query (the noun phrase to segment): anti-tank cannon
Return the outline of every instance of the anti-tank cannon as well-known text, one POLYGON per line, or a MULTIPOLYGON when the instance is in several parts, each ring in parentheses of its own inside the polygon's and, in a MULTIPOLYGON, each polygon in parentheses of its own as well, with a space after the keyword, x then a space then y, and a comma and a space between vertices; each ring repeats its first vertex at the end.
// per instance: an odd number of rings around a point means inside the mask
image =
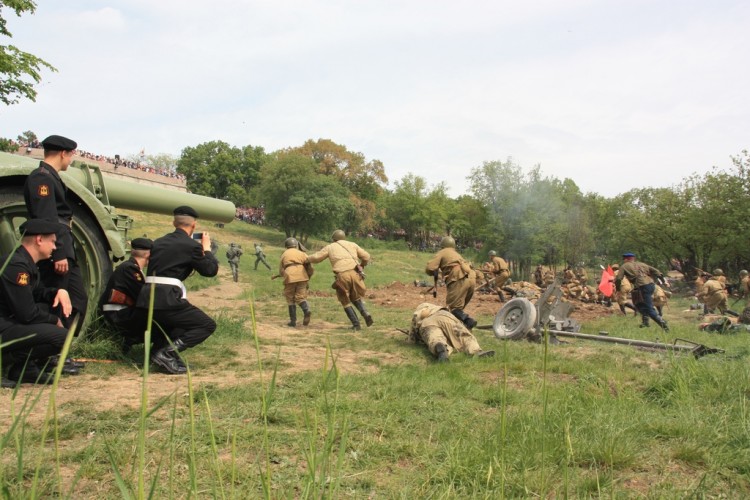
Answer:
POLYGON ((572 304, 560 301, 562 294, 559 280, 556 280, 534 304, 526 298, 515 298, 504 304, 495 317, 492 325, 480 326, 476 328, 492 330, 496 338, 503 340, 527 340, 541 342, 545 335, 548 335, 552 342, 559 343, 558 337, 572 338, 624 345, 651 350, 689 353, 698 358, 708 354, 724 353, 722 349, 713 348, 684 339, 677 339, 672 343, 654 342, 634 339, 579 333, 580 325, 568 318, 572 304))
MULTIPOLYGON (((230 222, 235 217, 235 208, 232 202, 123 180, 112 177, 105 178, 99 167, 76 161, 61 176, 68 190, 69 201, 73 208, 72 232, 78 260, 89 297, 89 317, 95 313, 99 295, 112 270, 113 264, 125 258, 128 252, 127 243, 133 220, 130 216, 115 211, 122 209, 169 215, 179 205, 189 205, 196 209, 203 219, 219 222, 230 222)), ((20 237, 18 228, 28 217, 23 196, 23 188, 26 178, 39 164, 37 159, 0 152, 0 256, 12 251, 20 237)))

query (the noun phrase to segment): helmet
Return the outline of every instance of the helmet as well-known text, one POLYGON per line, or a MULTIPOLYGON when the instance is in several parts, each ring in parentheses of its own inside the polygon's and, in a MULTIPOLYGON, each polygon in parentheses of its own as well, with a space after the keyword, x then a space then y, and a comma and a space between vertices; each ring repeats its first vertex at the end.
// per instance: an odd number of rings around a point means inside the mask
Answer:
POLYGON ((493 257, 497 255, 497 252, 494 250, 490 250, 492 251, 489 251, 488 255, 491 257, 493 257))
POLYGON ((298 246, 298 241, 295 237, 290 237, 285 240, 285 247, 288 248, 297 248, 298 246))
POLYGON ((719 268, 717 268, 712 271, 712 275, 717 276, 723 276, 724 274, 723 270, 719 268))
POLYGON ((337 241, 345 239, 345 234, 343 230, 338 229, 333 232, 332 237, 332 241, 337 241))
POLYGON ((620 264, 614 263, 616 264, 612 264, 611 267, 614 270, 618 270, 620 266, 618 265, 620 264))
POLYGON ((449 236, 444 236, 441 240, 440 244, 441 248, 455 248, 456 244, 454 238, 453 238, 449 236))
POLYGON ((740 276, 746 276, 750 274, 748 271, 743 269, 739 273, 740 276))

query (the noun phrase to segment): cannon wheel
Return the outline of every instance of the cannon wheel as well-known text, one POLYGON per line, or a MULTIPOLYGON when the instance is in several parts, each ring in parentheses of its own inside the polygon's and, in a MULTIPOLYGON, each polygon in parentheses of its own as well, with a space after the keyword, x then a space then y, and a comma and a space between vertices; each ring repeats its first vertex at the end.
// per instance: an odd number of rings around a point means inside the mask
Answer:
MULTIPOLYGON (((98 225, 82 207, 74 204, 74 220, 72 229, 78 262, 89 298, 88 314, 83 326, 84 330, 95 314, 99 297, 111 273, 112 266, 108 251, 105 245, 106 240, 99 229, 98 225)), ((7 186, 0 189, 0 254, 6 255, 13 250, 17 242, 18 227, 29 217, 25 207, 21 186, 7 186)))
POLYGON ((524 338, 529 332, 533 330, 536 324, 537 315, 536 308, 532 303, 525 298, 514 298, 504 304, 500 310, 496 315, 493 324, 493 331, 496 338, 503 340, 516 340, 524 338))

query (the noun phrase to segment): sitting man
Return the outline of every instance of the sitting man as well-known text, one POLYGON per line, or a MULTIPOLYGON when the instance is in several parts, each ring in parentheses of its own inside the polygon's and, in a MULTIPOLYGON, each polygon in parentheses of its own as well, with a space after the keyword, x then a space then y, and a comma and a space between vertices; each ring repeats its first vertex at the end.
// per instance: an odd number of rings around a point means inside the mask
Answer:
MULTIPOLYGON (((175 209, 173 223, 175 231, 155 240, 152 247, 145 284, 155 283, 153 318, 156 328, 152 327, 152 339, 155 351, 151 357, 154 364, 169 374, 183 374, 187 372, 187 367, 178 353, 199 344, 206 340, 216 329, 216 322, 200 309, 188 302, 186 289, 183 283, 195 270, 202 276, 212 277, 217 275, 219 267, 217 259, 211 252, 211 240, 207 232, 203 232, 200 241, 193 239, 199 213, 189 206, 180 206, 175 209)), ((148 311, 151 286, 143 286, 136 303, 136 307, 148 311)))
POLYGON ((423 303, 418 306, 413 315, 410 333, 410 339, 416 342, 421 342, 425 344, 430 352, 437 358, 438 362, 447 362, 452 352, 456 351, 478 357, 494 357, 495 351, 483 351, 479 345, 477 340, 461 321, 447 309, 431 303, 423 303))
POLYGON ((60 229, 60 224, 43 219, 30 219, 21 225, 21 244, 12 255, 3 257, 0 262, 7 263, 0 279, 0 344, 16 341, 2 348, 2 355, 11 362, 6 378, 2 379, 2 387, 12 387, 20 383, 51 383, 51 377, 41 369, 48 367, 49 357, 59 355, 66 338, 67 330, 58 316, 50 313, 50 309, 60 306, 63 316, 69 317, 72 310, 70 298, 66 289, 45 287, 41 282, 37 263, 44 259, 50 259, 56 247, 56 234, 60 229))
POLYGON ((113 272, 108 281, 99 303, 101 313, 104 318, 124 339, 124 351, 127 352, 131 346, 143 342, 147 318, 144 310, 134 307, 145 281, 143 271, 148 264, 153 243, 149 238, 136 238, 131 241, 131 255, 130 259, 120 264, 113 272))

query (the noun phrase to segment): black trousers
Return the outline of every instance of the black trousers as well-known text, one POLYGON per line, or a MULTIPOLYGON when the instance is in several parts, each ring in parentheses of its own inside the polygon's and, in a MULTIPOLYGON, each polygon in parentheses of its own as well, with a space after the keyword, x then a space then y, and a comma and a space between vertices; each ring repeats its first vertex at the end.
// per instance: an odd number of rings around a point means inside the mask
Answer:
POLYGON ((167 343, 161 331, 162 330, 172 341, 181 340, 186 347, 193 347, 205 341, 216 329, 216 322, 200 309, 190 304, 176 309, 166 309, 154 310, 153 315, 154 322, 158 325, 152 326, 152 339, 155 347, 164 347, 167 343))
POLYGON ((23 338, 32 335, 27 339, 18 341, 2 349, 3 359, 12 362, 22 362, 27 358, 40 361, 40 365, 43 365, 48 357, 59 354, 62 349, 67 333, 67 329, 48 323, 31 324, 31 325, 18 324, 9 327, 0 332, 0 343, 6 343, 12 340, 23 338))
POLYGON ((68 258, 69 268, 69 272, 63 276, 54 272, 54 263, 49 259, 38 262, 41 279, 44 285, 48 287, 61 288, 66 290, 70 297, 73 311, 68 318, 64 317, 60 308, 53 309, 50 313, 58 315, 66 328, 68 328, 77 313, 80 314, 80 319, 74 335, 78 336, 87 312, 88 300, 87 291, 83 281, 81 270, 74 260, 68 258))
POLYGON ((107 311, 102 314, 104 318, 125 340, 127 344, 132 345, 140 344, 144 342, 144 335, 147 328, 147 311, 133 307, 117 311, 107 311))

